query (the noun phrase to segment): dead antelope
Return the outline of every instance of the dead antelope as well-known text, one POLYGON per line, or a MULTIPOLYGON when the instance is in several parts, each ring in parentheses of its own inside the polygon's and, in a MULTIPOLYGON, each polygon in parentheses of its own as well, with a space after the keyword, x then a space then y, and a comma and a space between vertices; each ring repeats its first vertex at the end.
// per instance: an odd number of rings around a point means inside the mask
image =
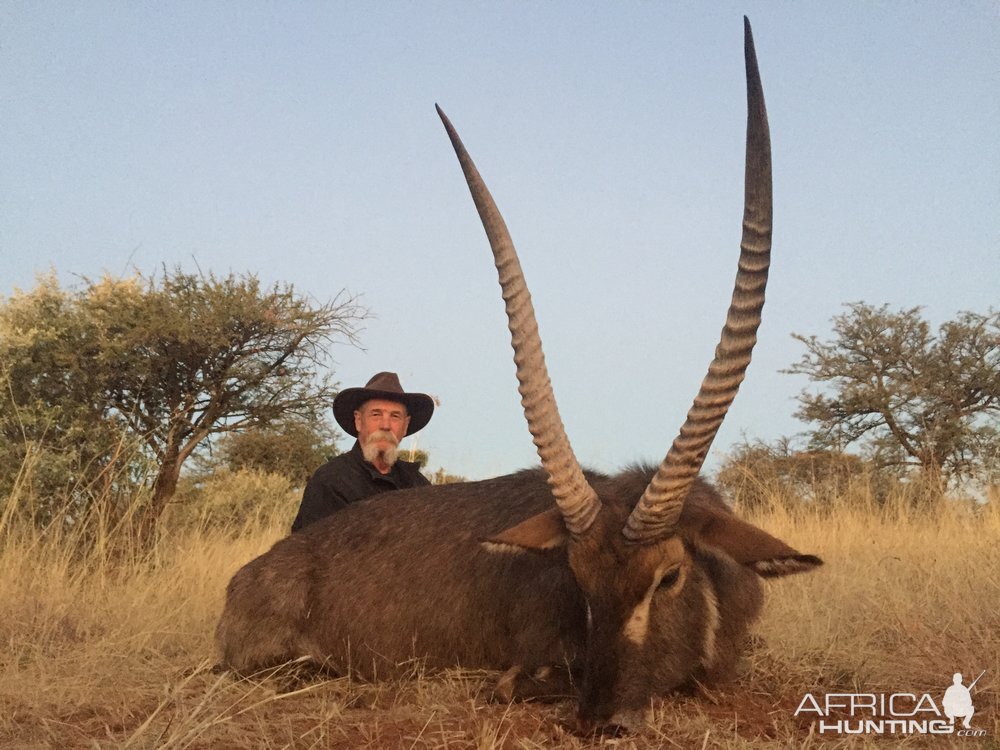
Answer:
POLYGON ((460 666, 503 670, 497 693, 506 698, 577 694, 582 727, 633 720, 654 698, 695 680, 708 681, 729 675, 763 599, 759 576, 780 576, 810 569, 822 563, 734 516, 712 487, 697 477, 709 447, 744 376, 759 325, 769 261, 772 216, 770 143, 764 102, 749 24, 744 22, 748 111, 745 208, 739 267, 732 301, 714 360, 676 440, 658 468, 631 468, 611 477, 584 470, 576 460, 559 417, 546 370, 531 302, 508 231, 489 193, 450 122, 439 112, 454 146, 493 251, 507 310, 522 403, 543 468, 489 480, 399 491, 358 503, 285 539, 235 573, 216 635, 225 665, 246 674, 308 655, 333 670, 375 679, 417 659, 431 667, 460 666))

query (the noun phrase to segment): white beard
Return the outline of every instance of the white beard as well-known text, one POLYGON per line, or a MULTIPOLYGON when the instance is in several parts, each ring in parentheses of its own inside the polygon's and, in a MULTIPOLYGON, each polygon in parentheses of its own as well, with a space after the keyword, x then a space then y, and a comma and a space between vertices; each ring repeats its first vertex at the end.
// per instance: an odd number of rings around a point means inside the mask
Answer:
POLYGON ((368 436, 367 440, 362 446, 363 456, 367 462, 374 464, 379 460, 391 468, 398 458, 398 441, 392 433, 388 431, 377 431, 368 436), (388 441, 393 444, 388 447, 382 447, 376 443, 388 441))

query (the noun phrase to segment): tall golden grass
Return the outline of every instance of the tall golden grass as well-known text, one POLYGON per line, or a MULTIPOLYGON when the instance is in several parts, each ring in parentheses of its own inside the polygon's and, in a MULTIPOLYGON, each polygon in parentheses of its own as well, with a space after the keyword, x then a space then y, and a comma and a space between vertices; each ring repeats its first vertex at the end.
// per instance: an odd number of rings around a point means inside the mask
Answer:
MULTIPOLYGON (((263 477, 230 478, 229 491, 260 500, 218 524, 181 512, 164 531, 153 550, 140 551, 123 544, 126 531, 96 515, 85 535, 79 524, 41 533, 17 521, 12 507, 26 498, 6 498, 0 531, 0 748, 494 748, 593 747, 609 741, 583 739, 566 732, 573 705, 503 705, 489 702, 491 675, 458 670, 374 685, 339 678, 280 693, 280 682, 246 683, 210 671, 215 659, 212 635, 229 576, 285 533, 295 506, 294 492, 263 477), (254 505, 271 509, 260 516, 249 512, 254 505)), ((938 502, 931 511, 916 512, 900 502, 878 506, 847 496, 837 508, 788 507, 784 502, 755 510, 753 521, 800 549, 821 555, 827 564, 816 573, 768 583, 766 610, 756 629, 756 641, 733 684, 670 697, 656 704, 653 723, 644 731, 613 741, 621 748, 883 747, 897 742, 907 747, 997 747, 1000 731, 1000 507, 938 502), (805 692, 929 692, 938 700, 957 670, 969 677, 987 671, 976 687, 974 726, 987 732, 982 738, 833 738, 817 735, 813 720, 793 715, 805 692)))

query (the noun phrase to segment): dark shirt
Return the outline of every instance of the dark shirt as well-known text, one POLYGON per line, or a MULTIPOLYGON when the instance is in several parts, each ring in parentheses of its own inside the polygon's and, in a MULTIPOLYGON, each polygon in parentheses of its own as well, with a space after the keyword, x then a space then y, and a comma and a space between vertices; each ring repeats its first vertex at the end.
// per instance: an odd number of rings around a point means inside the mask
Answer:
POLYGON ((360 444, 356 441, 351 451, 334 457, 318 469, 308 480, 300 507, 291 529, 294 532, 355 502, 386 491, 429 485, 430 483, 419 471, 418 464, 398 459, 387 474, 383 475, 370 463, 364 459, 360 444))

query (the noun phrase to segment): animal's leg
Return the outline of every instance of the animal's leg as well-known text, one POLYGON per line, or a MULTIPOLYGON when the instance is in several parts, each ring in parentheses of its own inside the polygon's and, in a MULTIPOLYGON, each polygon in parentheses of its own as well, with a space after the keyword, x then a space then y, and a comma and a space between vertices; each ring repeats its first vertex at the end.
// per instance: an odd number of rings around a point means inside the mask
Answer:
POLYGON ((554 702, 573 698, 576 694, 572 677, 568 668, 564 665, 544 665, 529 673, 520 665, 515 665, 506 671, 499 679, 494 689, 494 697, 502 702, 525 701, 554 702))

